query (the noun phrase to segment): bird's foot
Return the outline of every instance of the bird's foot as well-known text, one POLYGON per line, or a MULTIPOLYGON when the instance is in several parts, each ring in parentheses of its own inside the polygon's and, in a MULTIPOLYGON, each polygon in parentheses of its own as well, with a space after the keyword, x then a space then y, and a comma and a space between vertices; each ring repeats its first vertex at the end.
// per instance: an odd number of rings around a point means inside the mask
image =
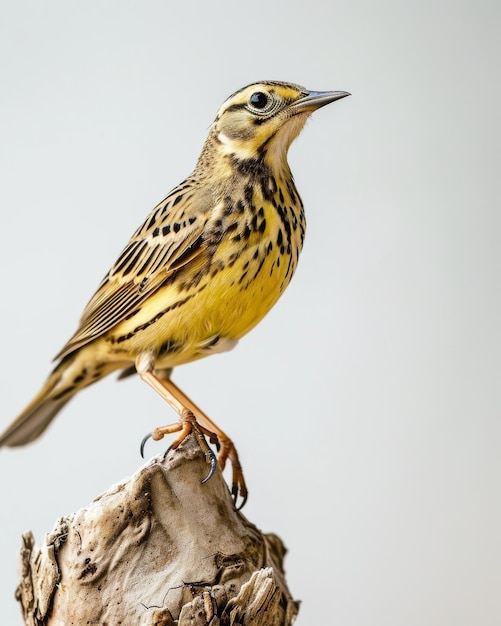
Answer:
POLYGON ((217 457, 207 443, 205 436, 209 438, 210 443, 214 445, 219 450, 220 446, 218 438, 216 434, 200 425, 191 411, 185 409, 179 421, 169 425, 157 428, 151 433, 145 436, 141 443, 140 452, 144 459, 144 448, 145 444, 150 438, 155 441, 159 441, 166 435, 178 432, 180 433, 173 443, 169 446, 168 451, 172 449, 176 449, 189 434, 192 432, 211 467, 208 475, 201 482, 205 483, 214 475, 217 465, 217 457))
POLYGON ((160 440, 166 435, 179 432, 179 434, 168 450, 176 449, 189 434, 193 433, 211 468, 207 476, 201 482, 207 482, 214 475, 218 461, 222 471, 229 459, 232 466, 232 475, 231 494, 235 508, 239 510, 246 504, 248 492, 238 454, 234 444, 227 436, 218 436, 212 431, 200 425, 192 411, 185 409, 179 421, 169 425, 157 428, 143 438, 140 448, 141 455, 144 459, 144 448, 146 443, 150 438, 156 441, 160 440), (218 460, 207 443, 205 436, 207 436, 211 444, 216 446, 219 453, 218 460), (243 500, 237 507, 238 497, 243 500))

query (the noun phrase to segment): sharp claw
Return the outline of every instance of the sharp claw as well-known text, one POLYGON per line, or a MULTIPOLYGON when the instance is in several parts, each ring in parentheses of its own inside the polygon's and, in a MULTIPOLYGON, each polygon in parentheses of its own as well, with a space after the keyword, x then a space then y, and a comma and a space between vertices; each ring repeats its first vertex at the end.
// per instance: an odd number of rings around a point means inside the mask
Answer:
POLYGON ((162 458, 165 460, 171 451, 177 449, 174 447, 174 443, 170 445, 165 451, 162 458))
POLYGON ((203 484, 209 481, 215 473, 217 465, 217 458, 213 451, 209 448, 208 449, 208 453, 210 457, 210 461, 211 467, 209 472, 207 476, 201 481, 202 483, 203 484))
POLYGON ((232 484, 231 493, 234 505, 236 504, 236 501, 238 497, 238 484, 234 482, 232 484))
POLYGON ((166 458, 170 451, 176 449, 174 446, 174 443, 172 443, 167 449, 164 455, 166 458))
MULTIPOLYGON (((245 494, 245 496, 243 496, 241 504, 237 507, 238 506, 235 506, 236 511, 240 511, 245 505, 247 501, 248 495, 249 494, 245 494)), ((236 499, 234 503, 236 505, 236 499)))
POLYGON ((142 458, 144 459, 144 448, 147 441, 152 437, 153 433, 151 432, 147 434, 143 439, 140 446, 140 453, 142 458))
POLYGON ((247 502, 248 494, 242 495, 242 500, 241 504, 237 507, 237 502, 239 495, 239 487, 238 483, 233 483, 232 486, 231 493, 234 507, 236 511, 240 511, 244 506, 247 502))

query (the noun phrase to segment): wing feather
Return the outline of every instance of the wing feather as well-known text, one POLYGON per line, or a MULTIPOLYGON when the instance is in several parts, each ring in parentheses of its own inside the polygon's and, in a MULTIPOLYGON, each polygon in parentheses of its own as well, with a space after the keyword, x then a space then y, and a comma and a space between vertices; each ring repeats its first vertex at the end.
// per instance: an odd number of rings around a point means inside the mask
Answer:
MULTIPOLYGON (((184 183, 172 191, 147 217, 145 221, 137 230, 103 280, 84 310, 77 330, 55 358, 60 359, 106 332, 121 321, 134 314, 143 302, 172 276, 175 271, 196 259, 206 249, 204 233, 211 216, 212 200, 209 193, 193 192, 188 183, 184 183)), ((193 271, 197 271, 197 262, 193 271)))

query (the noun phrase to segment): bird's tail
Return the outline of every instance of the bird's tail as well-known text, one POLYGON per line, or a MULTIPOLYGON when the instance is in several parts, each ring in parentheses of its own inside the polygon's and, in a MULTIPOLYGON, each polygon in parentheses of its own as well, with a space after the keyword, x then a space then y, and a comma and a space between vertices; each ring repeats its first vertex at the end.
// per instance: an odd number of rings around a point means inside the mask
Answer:
POLYGON ((43 387, 34 399, 0 436, 0 446, 16 447, 30 443, 41 435, 56 415, 71 398, 78 389, 63 383, 63 373, 67 370, 68 361, 73 361, 73 354, 61 361, 51 374, 43 387))

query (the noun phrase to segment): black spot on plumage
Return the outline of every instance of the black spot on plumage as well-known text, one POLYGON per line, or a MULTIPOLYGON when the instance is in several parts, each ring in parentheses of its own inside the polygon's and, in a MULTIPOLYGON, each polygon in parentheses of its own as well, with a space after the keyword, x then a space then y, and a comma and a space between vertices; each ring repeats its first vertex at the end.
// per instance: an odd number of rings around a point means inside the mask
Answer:
POLYGON ((206 235, 206 240, 209 245, 214 246, 219 243, 223 235, 223 223, 221 219, 216 219, 212 224, 206 235))
POLYGON ((177 195, 172 204, 172 206, 176 206, 182 199, 184 195, 183 193, 179 193, 181 194, 177 195))
POLYGON ((264 141, 258 149, 258 154, 261 159, 265 159, 269 146, 269 145, 273 136, 264 141))
POLYGON ((267 220, 263 219, 259 226, 259 231, 262 235, 265 231, 266 227, 266 221, 267 220))
POLYGON ((179 232, 181 228, 181 224, 180 224, 177 222, 175 222, 172 227, 175 233, 177 233, 179 232))
POLYGON ((62 399, 66 397, 67 396, 71 395, 75 388, 73 384, 72 386, 68 387, 59 393, 52 396, 52 399, 57 401, 62 399))
POLYGON ((252 280, 253 280, 257 277, 261 270, 264 264, 266 257, 263 257, 260 262, 256 271, 253 276, 252 280))
POLYGON ((171 228, 170 224, 168 224, 162 227, 162 234, 165 236, 170 233, 171 228))
POLYGON ((275 194, 278 188, 276 180, 274 176, 270 174, 269 179, 269 185, 271 190, 273 194, 275 194))
POLYGON ((280 204, 277 208, 278 213, 288 241, 290 244, 291 236, 291 229, 290 222, 289 222, 286 210, 280 204))
MULTIPOLYGON (((251 185, 246 185, 244 189, 244 196, 245 200, 248 205, 251 205, 253 201, 253 186, 251 185)), ((243 209, 243 204, 242 207, 243 209)))
POLYGON ((292 256, 290 256, 289 259, 288 265, 285 276, 286 278, 290 275, 292 275, 292 272, 294 268, 292 261, 292 256))
POLYGON ((266 177, 261 178, 260 181, 261 191, 264 198, 268 201, 272 200, 273 197, 277 191, 278 187, 274 176, 270 174, 266 177))
POLYGON ((229 262, 228 264, 231 268, 239 258, 241 255, 241 250, 238 250, 238 251, 231 253, 230 257, 229 258, 229 262))
POLYGON ((283 234, 281 229, 280 228, 278 233, 277 240, 277 245, 280 247, 282 245, 283 241, 283 234))
POLYGON ((168 203, 164 203, 158 212, 158 216, 154 216, 157 217, 160 219, 165 215, 170 207, 170 204, 168 203))
POLYGON ((126 315, 124 319, 127 320, 131 319, 139 313, 140 309, 136 309, 126 315))
POLYGON ((290 223, 288 219, 287 214, 284 208, 279 206, 278 210, 281 221, 286 235, 287 240, 290 244, 291 238, 291 234, 292 232, 290 223))
POLYGON ((303 224, 301 222, 300 226, 300 230, 301 236, 300 234, 301 244, 303 244, 305 236, 305 228, 303 224))
POLYGON ((256 158, 241 159, 231 154, 230 158, 234 169, 241 175, 246 176, 257 177, 261 179, 269 175, 269 168, 260 158, 256 158))
POLYGON ((298 196, 292 181, 287 181, 286 184, 289 195, 293 204, 296 205, 301 204, 298 196))
POLYGON ((180 342, 171 339, 162 342, 158 350, 157 357, 162 357, 177 352, 181 346, 180 342))
POLYGON ((247 274, 247 271, 245 271, 241 276, 238 282, 238 284, 241 284, 244 280, 247 274))
POLYGON ((281 187, 279 190, 279 195, 280 203, 284 204, 284 197, 281 187))
POLYGON ((291 238, 291 227, 289 222, 288 221, 284 221, 284 227, 286 234, 289 245, 290 244, 291 238))

